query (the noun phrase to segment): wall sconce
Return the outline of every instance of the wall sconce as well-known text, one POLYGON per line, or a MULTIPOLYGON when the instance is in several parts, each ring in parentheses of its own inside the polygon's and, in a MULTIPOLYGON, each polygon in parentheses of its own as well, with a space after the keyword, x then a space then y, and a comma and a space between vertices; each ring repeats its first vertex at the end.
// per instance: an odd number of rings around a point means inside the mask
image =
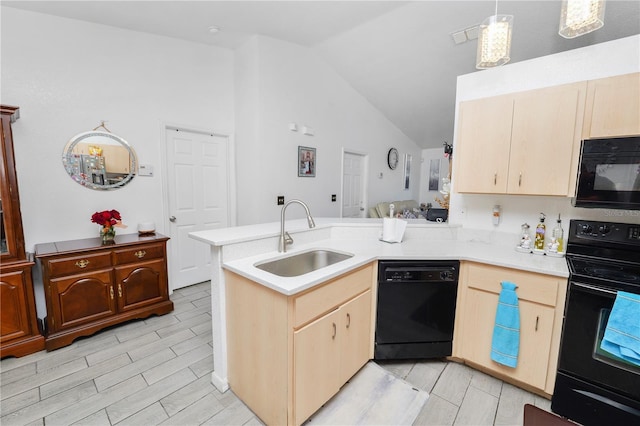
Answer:
POLYGON ((562 37, 570 39, 583 35, 601 28, 604 24, 605 0, 562 0, 561 15, 559 33, 562 37))
POLYGON ((497 15, 497 0, 496 0, 495 15, 489 17, 480 24, 479 31, 476 64, 476 69, 485 69, 498 66, 503 65, 510 61, 510 54, 513 19, 513 15, 497 15))

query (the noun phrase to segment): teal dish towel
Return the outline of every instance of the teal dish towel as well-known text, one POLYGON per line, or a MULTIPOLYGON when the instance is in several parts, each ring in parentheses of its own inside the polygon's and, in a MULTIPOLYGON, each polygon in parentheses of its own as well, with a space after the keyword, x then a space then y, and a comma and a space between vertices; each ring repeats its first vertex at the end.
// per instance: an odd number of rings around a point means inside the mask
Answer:
POLYGON ((506 281, 501 283, 502 289, 499 297, 492 340, 491 351, 491 359, 494 361, 509 367, 516 368, 519 350, 520 326, 520 316, 518 302, 518 297, 515 290, 518 287, 513 283, 506 281))
POLYGON ((640 366, 640 295, 633 293, 618 291, 614 304, 609 316, 601 345, 602 349, 633 364, 640 366))

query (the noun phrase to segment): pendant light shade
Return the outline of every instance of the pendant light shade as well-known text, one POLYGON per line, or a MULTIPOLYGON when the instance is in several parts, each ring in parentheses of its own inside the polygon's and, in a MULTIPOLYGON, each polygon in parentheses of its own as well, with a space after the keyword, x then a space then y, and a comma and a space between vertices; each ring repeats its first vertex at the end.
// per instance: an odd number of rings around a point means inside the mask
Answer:
POLYGON ((511 40, 513 24, 513 15, 496 15, 486 18, 481 24, 479 28, 478 45, 476 63, 476 69, 484 69, 503 65, 510 61, 511 40))
POLYGON ((559 30, 559 34, 566 38, 574 38, 601 28, 604 24, 605 0, 562 0, 561 15, 559 30))

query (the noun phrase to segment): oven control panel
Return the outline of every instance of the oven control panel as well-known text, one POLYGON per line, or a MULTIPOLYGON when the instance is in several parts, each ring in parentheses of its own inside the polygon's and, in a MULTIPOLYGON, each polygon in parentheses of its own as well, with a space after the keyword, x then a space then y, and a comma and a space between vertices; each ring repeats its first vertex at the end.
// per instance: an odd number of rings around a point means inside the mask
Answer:
POLYGON ((569 238, 580 240, 592 240, 636 244, 640 244, 640 226, 629 224, 589 221, 572 220, 569 238))

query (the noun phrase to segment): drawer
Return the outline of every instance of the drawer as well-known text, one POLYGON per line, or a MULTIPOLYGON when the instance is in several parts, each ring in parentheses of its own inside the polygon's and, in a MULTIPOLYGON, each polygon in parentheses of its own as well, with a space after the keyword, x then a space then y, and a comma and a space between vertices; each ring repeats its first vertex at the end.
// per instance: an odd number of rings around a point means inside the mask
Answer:
POLYGON ((114 251, 115 264, 118 265, 160 258, 164 258, 165 252, 165 244, 151 244, 149 245, 138 246, 114 251))
POLYGON ((566 278, 552 276, 514 269, 493 266, 469 262, 465 262, 467 270, 464 279, 468 287, 499 294, 501 290, 501 281, 509 281, 515 284, 517 288, 516 292, 519 299, 526 300, 555 307, 557 302, 557 294, 560 280, 566 280, 566 278))
POLYGON ((363 292, 371 288, 374 280, 373 266, 369 265, 365 267, 333 280, 328 283, 294 298, 294 328, 298 327, 323 314, 337 307, 363 292))
POLYGON ((108 267, 111 267, 111 256, 109 251, 98 253, 69 257, 51 259, 46 261, 50 277, 76 274, 108 267))

